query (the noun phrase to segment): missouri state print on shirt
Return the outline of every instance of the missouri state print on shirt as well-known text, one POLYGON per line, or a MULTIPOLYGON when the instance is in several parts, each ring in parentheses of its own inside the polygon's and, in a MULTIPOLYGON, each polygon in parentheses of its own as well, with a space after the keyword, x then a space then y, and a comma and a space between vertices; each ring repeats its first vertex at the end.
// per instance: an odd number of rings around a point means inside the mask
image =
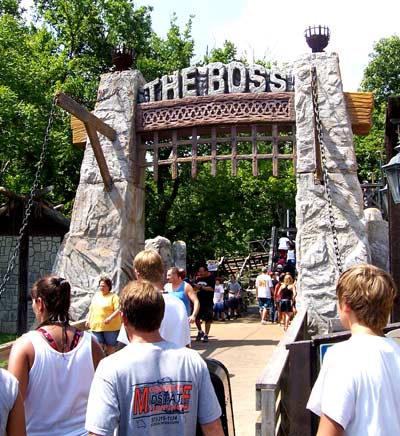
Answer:
POLYGON ((145 428, 158 425, 173 424, 178 424, 180 421, 180 416, 191 412, 190 409, 190 401, 192 393, 193 385, 192 381, 175 381, 169 378, 164 378, 155 382, 133 385, 133 408, 131 417, 136 423, 136 428, 145 428))

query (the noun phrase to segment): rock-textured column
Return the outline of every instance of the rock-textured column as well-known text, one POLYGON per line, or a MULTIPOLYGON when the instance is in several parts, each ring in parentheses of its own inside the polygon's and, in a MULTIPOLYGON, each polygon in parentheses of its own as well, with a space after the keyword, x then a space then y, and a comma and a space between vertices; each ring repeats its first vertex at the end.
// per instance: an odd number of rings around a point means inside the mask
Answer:
POLYGON ((334 221, 337 232, 340 255, 344 270, 354 264, 370 261, 370 255, 366 228, 363 219, 363 202, 361 189, 357 177, 357 169, 351 125, 346 109, 341 80, 338 57, 335 53, 313 53, 302 57, 295 63, 295 98, 297 133, 297 188, 296 207, 298 284, 299 294, 308 307, 310 333, 326 333, 328 319, 337 316, 335 286, 339 274, 336 259, 327 198, 324 186, 315 179, 314 119, 311 92, 311 67, 315 65, 317 74, 318 99, 326 157, 326 165, 333 208, 334 221))
POLYGON ((186 271, 186 256, 187 250, 186 243, 183 241, 175 241, 172 245, 172 252, 173 262, 175 267, 182 268, 186 271))
POLYGON ((97 290, 99 278, 103 275, 109 276, 113 283, 115 292, 119 292, 132 275, 132 262, 134 255, 144 247, 144 172, 139 163, 144 160, 144 151, 139 151, 135 143, 135 112, 137 91, 144 81, 139 71, 122 71, 103 75, 100 82, 96 106, 94 114, 117 131, 117 139, 113 142, 99 134, 100 143, 113 181, 112 192, 106 192, 89 140, 87 144, 81 170, 81 175, 73 210, 70 229, 57 256, 53 271, 69 280, 72 285, 73 299, 71 313, 73 319, 80 319, 85 316, 93 294, 97 290))
POLYGON ((170 240, 162 236, 158 236, 152 239, 147 239, 145 242, 145 249, 152 249, 158 252, 162 259, 164 267, 164 275, 166 278, 166 273, 169 268, 173 266, 172 249, 170 240))

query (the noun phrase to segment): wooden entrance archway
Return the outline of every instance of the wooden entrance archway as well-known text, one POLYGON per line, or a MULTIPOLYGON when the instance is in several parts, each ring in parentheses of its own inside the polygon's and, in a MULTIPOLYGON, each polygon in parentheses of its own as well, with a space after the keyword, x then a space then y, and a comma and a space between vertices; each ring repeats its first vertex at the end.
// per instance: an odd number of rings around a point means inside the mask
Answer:
POLYGON ((273 176, 279 176, 279 160, 295 160, 296 152, 294 100, 294 93, 251 94, 240 94, 190 98, 138 104, 136 120, 137 145, 147 156, 144 166, 153 168, 153 176, 156 181, 158 177, 158 167, 162 165, 170 165, 173 179, 178 178, 178 166, 184 164, 191 164, 191 177, 196 178, 198 163, 211 162, 211 176, 216 176, 218 162, 230 161, 232 176, 236 175, 239 162, 244 160, 251 161, 253 176, 258 176, 258 161, 263 160, 272 160, 273 176), (160 158, 160 149, 171 150, 167 158, 160 158))

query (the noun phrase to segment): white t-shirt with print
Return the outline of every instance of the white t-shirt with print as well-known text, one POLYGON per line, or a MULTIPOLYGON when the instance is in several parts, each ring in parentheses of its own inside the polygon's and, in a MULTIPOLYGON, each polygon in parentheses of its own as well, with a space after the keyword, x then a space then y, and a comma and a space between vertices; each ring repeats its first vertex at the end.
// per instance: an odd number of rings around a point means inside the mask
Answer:
POLYGON ((258 298, 271 298, 272 294, 271 293, 271 289, 273 289, 273 283, 271 278, 268 274, 262 273, 257 277, 256 282, 256 288, 258 288, 258 295, 257 293, 258 298))
POLYGON ((365 334, 355 334, 349 340, 336 344, 327 350, 322 367, 317 380, 312 390, 307 406, 311 411, 318 415, 324 414, 342 426, 345 430, 345 435, 358 436, 379 436, 400 435, 400 345, 393 339, 365 334))

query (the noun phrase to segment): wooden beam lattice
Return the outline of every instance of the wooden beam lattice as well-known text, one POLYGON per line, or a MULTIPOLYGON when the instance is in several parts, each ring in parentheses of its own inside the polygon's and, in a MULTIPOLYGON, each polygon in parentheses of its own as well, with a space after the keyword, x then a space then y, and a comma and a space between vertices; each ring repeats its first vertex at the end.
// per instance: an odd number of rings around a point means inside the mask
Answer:
POLYGON ((279 177, 279 162, 285 160, 295 161, 296 148, 295 127, 294 123, 282 125, 276 123, 267 124, 252 124, 245 127, 233 125, 221 127, 212 126, 208 129, 200 129, 196 127, 189 129, 176 129, 168 131, 159 131, 138 135, 138 145, 148 153, 144 167, 153 167, 153 174, 154 180, 158 180, 158 166, 170 166, 172 178, 177 179, 180 165, 190 163, 192 179, 197 177, 198 164, 209 162, 211 174, 214 178, 217 174, 218 162, 231 161, 231 171, 233 176, 237 175, 239 161, 252 161, 252 175, 257 177, 259 173, 259 160, 272 160, 272 172, 275 177, 279 177), (171 150, 166 159, 160 159, 160 150, 171 150), (283 144, 285 149, 289 144, 290 152, 281 152, 279 146, 283 144))

